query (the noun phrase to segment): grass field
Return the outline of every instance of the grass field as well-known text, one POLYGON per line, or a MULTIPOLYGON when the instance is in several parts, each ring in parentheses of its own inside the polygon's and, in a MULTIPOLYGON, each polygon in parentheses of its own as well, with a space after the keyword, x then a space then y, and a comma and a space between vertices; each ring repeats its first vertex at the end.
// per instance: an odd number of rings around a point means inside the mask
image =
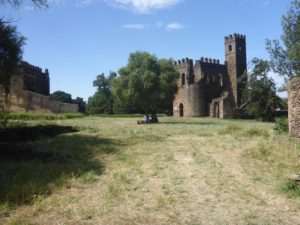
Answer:
POLYGON ((160 124, 146 125, 136 125, 137 118, 86 117, 66 120, 52 120, 52 124, 79 127, 79 132, 63 134, 54 137, 35 140, 25 144, 31 147, 32 159, 0 162, 0 224, 28 225, 33 224, 122 224, 190 224, 300 224, 300 189, 286 180, 290 174, 300 174, 300 142, 290 139, 286 134, 279 134, 273 130, 275 124, 241 120, 222 120, 206 118, 176 118, 166 117, 160 118, 160 124))

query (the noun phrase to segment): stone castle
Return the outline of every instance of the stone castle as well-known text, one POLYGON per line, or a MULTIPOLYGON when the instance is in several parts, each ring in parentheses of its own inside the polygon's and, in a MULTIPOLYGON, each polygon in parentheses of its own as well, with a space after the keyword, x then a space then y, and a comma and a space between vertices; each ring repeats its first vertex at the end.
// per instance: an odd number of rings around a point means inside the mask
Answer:
POLYGON ((234 34, 225 37, 225 63, 221 65, 219 60, 214 59, 202 58, 194 63, 192 59, 186 58, 175 62, 176 70, 180 73, 180 77, 178 80, 178 85, 179 89, 177 94, 173 103, 173 110, 174 116, 184 117, 182 116, 193 117, 208 116, 220 118, 226 118, 233 117, 236 109, 240 106, 243 87, 239 80, 246 71, 247 69, 246 44, 246 36, 239 34, 234 34))
POLYGON ((26 62, 21 62, 18 74, 11 77, 10 86, 9 100, 9 104, 5 106, 5 88, 0 86, 0 106, 5 107, 8 111, 19 112, 24 112, 31 111, 45 113, 55 113, 74 112, 78 112, 78 105, 49 100, 50 88, 50 81, 48 68, 43 72, 41 68, 30 64, 26 62))

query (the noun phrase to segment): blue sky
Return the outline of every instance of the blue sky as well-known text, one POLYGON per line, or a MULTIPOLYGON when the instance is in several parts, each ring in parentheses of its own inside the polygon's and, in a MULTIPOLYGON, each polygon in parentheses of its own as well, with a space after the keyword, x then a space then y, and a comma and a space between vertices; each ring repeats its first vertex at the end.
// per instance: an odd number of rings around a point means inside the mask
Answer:
MULTIPOLYGON (((25 0, 23 6, 18 9, 13 9, 8 5, 1 5, 0 12, 1 17, 13 18, 19 30, 27 39, 24 49, 23 59, 44 69, 49 68, 51 83, 51 91, 62 90, 72 94, 73 98, 79 96, 85 99, 94 94, 95 90, 91 84, 97 75, 103 72, 107 75, 110 70, 116 71, 127 63, 128 55, 132 52, 139 50, 147 51, 159 57, 178 59, 188 57, 194 59, 198 59, 202 56, 206 57, 217 58, 224 62, 224 36, 233 33, 239 33, 247 35, 247 46, 248 62, 252 57, 268 58, 265 48, 265 38, 278 39, 281 34, 281 18, 288 8, 291 0, 137 0, 49 0, 50 6, 48 10, 35 10, 29 2, 25 0)), ((281 79, 276 78, 278 84, 281 79)))

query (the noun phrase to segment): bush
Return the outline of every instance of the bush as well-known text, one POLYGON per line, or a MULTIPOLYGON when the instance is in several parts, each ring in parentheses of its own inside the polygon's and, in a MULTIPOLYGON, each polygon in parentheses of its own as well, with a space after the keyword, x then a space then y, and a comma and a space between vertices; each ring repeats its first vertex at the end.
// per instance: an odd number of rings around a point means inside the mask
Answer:
POLYGON ((285 133, 283 132, 288 132, 289 128, 288 123, 288 118, 284 117, 278 117, 280 118, 276 118, 275 121, 275 127, 274 129, 280 132, 285 133))

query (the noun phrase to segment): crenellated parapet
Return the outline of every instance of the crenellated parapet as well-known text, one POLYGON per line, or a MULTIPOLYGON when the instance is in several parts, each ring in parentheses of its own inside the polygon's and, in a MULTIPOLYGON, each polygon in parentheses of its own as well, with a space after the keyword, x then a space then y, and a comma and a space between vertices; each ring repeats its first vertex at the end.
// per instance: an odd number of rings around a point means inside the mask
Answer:
POLYGON ((224 41, 225 39, 225 44, 233 42, 239 40, 244 41, 246 40, 246 36, 241 34, 233 33, 235 34, 233 34, 226 36, 225 35, 224 41))
POLYGON ((220 64, 220 60, 218 59, 207 58, 201 57, 199 61, 199 62, 213 64, 220 64))
POLYGON ((44 73, 43 71, 40 67, 36 66, 33 65, 25 61, 22 61, 20 66, 24 73, 37 76, 44 76, 44 78, 48 78, 49 80, 49 73, 48 68, 47 70, 46 68, 44 73))
POLYGON ((193 65, 193 60, 188 58, 183 58, 183 59, 176 61, 174 61, 175 68, 176 67, 190 67, 190 69, 193 65))

